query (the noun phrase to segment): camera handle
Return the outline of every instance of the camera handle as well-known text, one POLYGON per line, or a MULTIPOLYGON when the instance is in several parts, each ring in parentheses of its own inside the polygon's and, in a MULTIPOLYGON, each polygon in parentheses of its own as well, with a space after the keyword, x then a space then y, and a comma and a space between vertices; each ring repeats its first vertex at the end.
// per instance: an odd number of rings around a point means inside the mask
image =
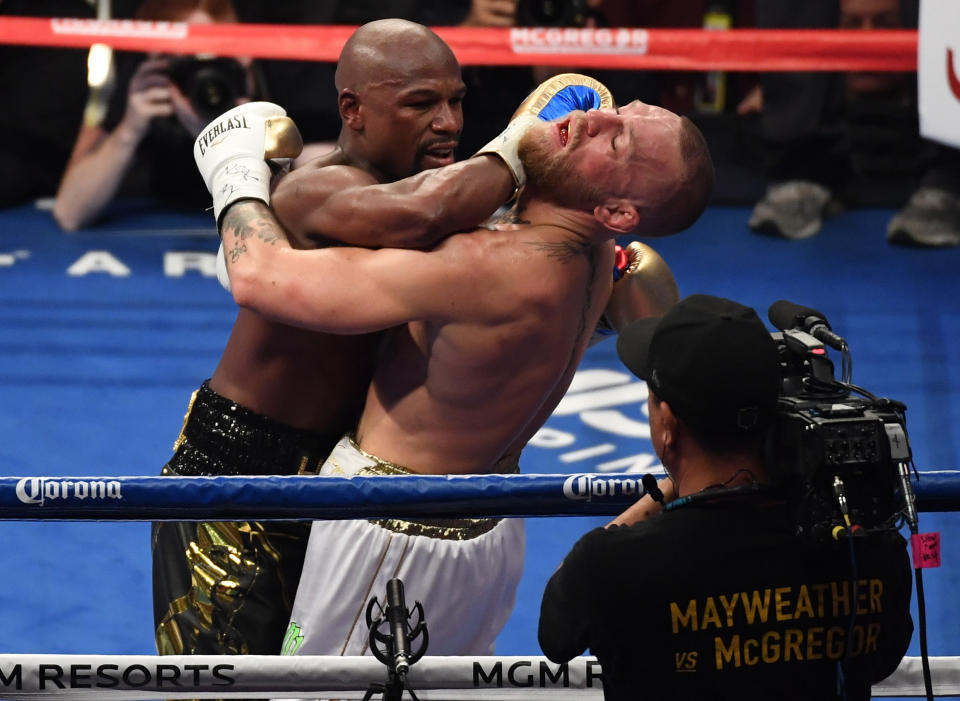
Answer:
POLYGON ((828 357, 825 345, 807 332, 794 329, 787 329, 782 332, 782 337, 788 350, 797 356, 805 358, 810 364, 812 378, 828 383, 834 382, 832 361, 828 357))

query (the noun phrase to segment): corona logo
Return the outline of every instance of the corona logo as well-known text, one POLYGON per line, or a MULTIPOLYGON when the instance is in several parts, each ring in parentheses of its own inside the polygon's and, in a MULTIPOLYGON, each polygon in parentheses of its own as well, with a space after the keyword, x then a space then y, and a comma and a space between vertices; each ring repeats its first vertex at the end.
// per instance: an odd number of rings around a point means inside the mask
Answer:
POLYGON ((32 504, 43 505, 46 500, 85 499, 121 499, 121 482, 114 480, 80 480, 76 481, 62 480, 53 480, 41 477, 31 477, 18 480, 16 487, 16 494, 19 501, 25 504, 32 504))
POLYGON ((568 499, 589 501, 596 497, 611 497, 624 495, 640 496, 645 492, 640 479, 626 478, 603 478, 590 475, 572 475, 565 480, 563 487, 563 493, 568 499))

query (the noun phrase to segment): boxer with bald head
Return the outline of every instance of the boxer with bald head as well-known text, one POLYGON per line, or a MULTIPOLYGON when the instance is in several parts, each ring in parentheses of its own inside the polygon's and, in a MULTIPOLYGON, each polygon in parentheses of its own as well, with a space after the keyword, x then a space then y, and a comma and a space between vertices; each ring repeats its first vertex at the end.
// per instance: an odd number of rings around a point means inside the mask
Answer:
MULTIPOLYGON (((713 186, 713 169, 703 137, 691 122, 661 108, 635 102, 621 108, 590 109, 529 127, 517 146, 528 180, 512 213, 495 227, 451 236, 429 251, 341 248, 299 252, 290 246, 277 219, 284 220, 281 201, 275 201, 277 217, 261 202, 240 201, 227 208, 222 225, 223 239, 239 253, 230 258, 230 276, 237 304, 268 318, 325 332, 354 335, 395 327, 385 343, 356 432, 343 437, 320 474, 473 474, 515 470, 519 451, 544 423, 565 392, 611 295, 615 234, 666 235, 687 227, 702 213, 713 186)), ((383 591, 387 578, 403 578, 409 600, 422 600, 428 612, 431 654, 488 654, 512 607, 523 560, 522 523, 517 520, 458 519, 454 521, 315 522, 284 652, 304 654, 361 654, 367 635, 355 623, 371 592, 383 591)), ((676 299, 675 285, 660 307, 659 314, 676 299)))
MULTIPOLYGON (((343 125, 334 151, 293 171, 279 185, 273 196, 293 246, 304 249, 339 241, 362 246, 428 246, 448 232, 476 225, 487 217, 515 190, 512 176, 497 157, 486 157, 450 166, 462 127, 463 86, 457 61, 445 43, 428 28, 401 20, 383 20, 360 27, 345 45, 337 70, 337 96, 343 125), (446 165, 443 175, 394 182, 422 170, 446 165)), ((213 376, 195 392, 165 475, 315 474, 343 433, 355 429, 371 377, 380 337, 376 332, 340 336, 299 328, 242 307, 213 376)), ((154 617, 160 654, 273 654, 280 648, 303 559, 310 523, 190 523, 157 523, 153 530, 154 617)), ((227 125, 208 127, 203 151, 215 151, 227 125)), ((267 165, 242 164, 249 178, 263 177, 267 165)), ((227 257, 239 257, 243 248, 233 243, 224 249, 227 257)))
MULTIPOLYGON (((357 135, 356 149, 368 152, 373 175, 379 175, 381 180, 395 180, 429 168, 452 164, 459 131, 454 121, 443 123, 426 139, 413 133, 415 162, 408 161, 409 154, 401 151, 397 142, 396 122, 416 120, 418 108, 433 97, 429 80, 460 73, 457 61, 447 45, 426 27, 397 20, 382 20, 361 27, 345 44, 335 75, 335 81, 343 109, 363 105, 367 112, 364 130, 344 134, 346 140, 357 135), (380 168, 388 169, 387 173, 378 173, 380 168), (396 108, 402 104, 405 109, 401 112, 396 108)), ((466 93, 462 82, 448 87, 459 100, 466 93)))

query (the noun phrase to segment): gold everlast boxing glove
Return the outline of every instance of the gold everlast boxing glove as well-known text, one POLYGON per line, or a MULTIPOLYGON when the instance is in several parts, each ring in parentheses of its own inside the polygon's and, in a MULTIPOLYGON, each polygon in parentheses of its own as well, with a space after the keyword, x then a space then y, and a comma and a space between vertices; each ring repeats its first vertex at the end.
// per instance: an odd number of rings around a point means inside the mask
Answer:
POLYGON ((475 156, 490 154, 500 157, 510 169, 517 187, 521 187, 526 179, 522 163, 518 154, 519 142, 530 126, 540 121, 549 121, 563 116, 574 110, 585 110, 616 106, 612 94, 602 83, 588 76, 574 73, 565 73, 553 77, 540 84, 521 104, 514 113, 504 131, 477 152, 475 156))
POLYGON ((672 272, 662 257, 648 245, 634 241, 622 249, 618 247, 616 267, 621 276, 614 283, 607 305, 590 342, 591 346, 609 336, 616 334, 631 321, 642 318, 661 316, 679 300, 678 288, 672 272))

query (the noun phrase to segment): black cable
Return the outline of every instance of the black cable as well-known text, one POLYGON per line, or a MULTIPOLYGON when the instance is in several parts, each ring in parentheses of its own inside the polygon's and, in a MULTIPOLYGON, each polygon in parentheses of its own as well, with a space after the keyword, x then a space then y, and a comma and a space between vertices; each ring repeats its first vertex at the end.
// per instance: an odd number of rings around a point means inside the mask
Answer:
POLYGON ((847 385, 835 380, 827 381, 810 376, 804 376, 801 381, 802 386, 805 393, 804 396, 814 399, 838 399, 847 397, 849 394, 849 389, 847 385))
MULTIPOLYGON (((925 600, 922 581, 922 567, 914 566, 916 584, 918 615, 918 631, 921 654, 922 671, 926 697, 929 701, 933 701, 932 683, 929 666, 929 659, 927 646, 925 600)), ((919 478, 916 467, 911 458, 905 463, 901 463, 901 475, 904 494, 904 502, 907 513, 907 521, 911 535, 916 536, 919 531, 917 515, 913 505, 915 498, 909 478, 911 471, 918 480, 919 478), (906 469, 903 471, 904 464, 906 469)), ((913 540, 910 545, 912 550, 918 546, 913 540)), ((914 552, 915 558, 918 553, 914 552)))
POLYGON ((828 395, 832 396, 847 395, 852 391, 872 401, 880 401, 877 396, 864 388, 847 381, 841 381, 835 380, 827 381, 810 376, 802 377, 802 383, 804 387, 810 394, 818 395, 828 395))
POLYGON ((918 622, 921 656, 922 668, 926 697, 929 701, 933 701, 932 683, 929 665, 929 661, 927 647, 925 604, 922 581, 922 568, 916 567, 915 571, 917 590, 918 616, 919 620, 918 622))
POLYGON ((410 695, 413 701, 420 701, 414 692, 414 691, 410 685, 406 674, 403 674, 402 680, 403 686, 410 695))
MULTIPOLYGON (((846 701, 847 695, 846 679, 851 652, 851 646, 856 619, 858 595, 858 578, 853 535, 849 526, 845 532, 849 545, 851 568, 851 584, 852 588, 850 621, 848 625, 846 645, 842 661, 838 661, 838 692, 842 699, 846 701)), ((862 644, 866 645, 865 638, 862 644)))

